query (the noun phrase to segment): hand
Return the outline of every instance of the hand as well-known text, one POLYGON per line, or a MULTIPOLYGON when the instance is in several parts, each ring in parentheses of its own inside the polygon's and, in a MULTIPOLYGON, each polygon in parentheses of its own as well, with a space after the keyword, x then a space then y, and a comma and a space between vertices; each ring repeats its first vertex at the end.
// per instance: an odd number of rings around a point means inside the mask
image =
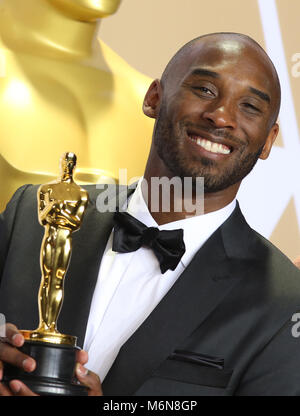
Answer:
POLYGON ((36 366, 35 360, 27 355, 19 351, 16 347, 21 347, 24 343, 24 338, 15 325, 11 324, 6 324, 6 337, 0 340, 0 395, 4 396, 21 395, 36 395, 26 386, 18 380, 14 380, 9 382, 9 386, 5 386, 1 381, 3 377, 3 363, 5 362, 21 368, 26 372, 30 372, 34 370, 36 366))
POLYGON ((102 388, 100 379, 98 375, 89 370, 84 367, 88 360, 88 354, 85 350, 81 350, 77 352, 76 376, 81 383, 89 388, 88 393, 89 396, 103 396, 102 388))
MULTIPOLYGON (((88 360, 88 354, 85 350, 81 350, 77 352, 76 375, 79 381, 88 388, 88 396, 102 396, 103 394, 100 380, 99 376, 91 371, 87 370, 84 366, 88 360)), ((0 389, 0 395, 11 396, 38 396, 34 392, 29 389, 25 384, 18 380, 12 380, 9 384, 9 388, 3 385, 0 389)))
MULTIPOLYGON (((6 324, 6 337, 0 340, 0 396, 36 396, 38 395, 28 388, 25 384, 18 380, 14 380, 10 381, 8 386, 4 385, 1 381, 3 377, 3 362, 8 363, 21 368, 27 372, 32 372, 36 367, 36 363, 34 359, 18 350, 17 347, 21 347, 24 343, 24 338, 15 325, 11 324, 6 324)), ((77 353, 76 360, 77 360, 76 369, 76 374, 79 381, 89 388, 88 396, 99 396, 103 395, 99 376, 83 367, 88 361, 88 353, 80 349, 77 353)))

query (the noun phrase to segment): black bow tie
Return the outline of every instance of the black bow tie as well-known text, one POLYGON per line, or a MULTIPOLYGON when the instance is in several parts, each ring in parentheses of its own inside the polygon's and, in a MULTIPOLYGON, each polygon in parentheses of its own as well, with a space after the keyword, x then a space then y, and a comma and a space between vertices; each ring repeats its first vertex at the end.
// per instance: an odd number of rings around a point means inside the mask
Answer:
POLYGON ((156 256, 160 264, 161 272, 165 273, 168 269, 175 270, 181 258, 185 252, 185 245, 183 239, 183 229, 169 230, 160 230, 155 227, 148 227, 138 220, 129 214, 124 212, 116 212, 114 218, 114 232, 112 249, 117 252, 126 253, 135 251, 142 246, 145 246, 151 248, 156 256))

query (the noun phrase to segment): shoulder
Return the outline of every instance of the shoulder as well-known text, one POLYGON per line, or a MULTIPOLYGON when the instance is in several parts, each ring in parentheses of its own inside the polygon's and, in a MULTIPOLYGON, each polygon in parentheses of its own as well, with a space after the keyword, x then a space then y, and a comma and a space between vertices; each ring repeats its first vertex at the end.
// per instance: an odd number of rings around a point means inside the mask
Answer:
POLYGON ((225 250, 228 258, 234 260, 238 260, 238 265, 243 264, 243 268, 250 279, 252 285, 260 291, 260 299, 263 294, 266 302, 276 300, 280 302, 300 307, 300 271, 292 262, 289 258, 276 247, 271 242, 249 226, 237 205, 236 209, 231 216, 222 227, 222 233, 225 250))
POLYGON ((272 281, 273 290, 284 296, 284 295, 288 290, 291 296, 295 299, 300 307, 300 271, 290 259, 278 248, 267 239, 257 232, 253 230, 254 236, 259 242, 265 254, 264 257, 264 262, 268 276, 272 281))
POLYGON ((14 217, 17 213, 19 209, 21 203, 27 205, 36 204, 37 199, 37 195, 38 185, 31 185, 27 184, 17 189, 8 203, 4 211, 1 215, 2 220, 4 219, 8 220, 9 218, 14 217))
POLYGON ((252 244, 256 247, 256 251, 258 258, 256 273, 253 280, 257 280, 258 285, 265 295, 264 297, 266 304, 269 304, 271 308, 276 304, 277 309, 292 312, 296 310, 300 310, 300 271, 286 255, 266 238, 256 231, 249 227, 252 240, 252 244))

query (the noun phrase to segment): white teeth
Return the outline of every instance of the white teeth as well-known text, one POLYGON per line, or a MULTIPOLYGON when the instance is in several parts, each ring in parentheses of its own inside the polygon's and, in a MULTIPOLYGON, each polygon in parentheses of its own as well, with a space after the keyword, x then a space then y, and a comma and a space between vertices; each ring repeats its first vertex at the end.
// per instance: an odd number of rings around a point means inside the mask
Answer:
MULTIPOLYGON (((212 151, 212 147, 213 143, 207 140, 208 141, 205 141, 204 145, 206 150, 208 151, 212 151)), ((201 145, 203 145, 202 142, 201 145)))
POLYGON ((213 143, 211 147, 211 151, 215 153, 219 153, 219 144, 213 143))
POLYGON ((230 150, 227 146, 220 144, 214 143, 206 139, 204 139, 196 138, 195 136, 191 136, 191 139, 195 142, 200 146, 206 150, 214 153, 227 154, 231 153, 230 152, 230 150))

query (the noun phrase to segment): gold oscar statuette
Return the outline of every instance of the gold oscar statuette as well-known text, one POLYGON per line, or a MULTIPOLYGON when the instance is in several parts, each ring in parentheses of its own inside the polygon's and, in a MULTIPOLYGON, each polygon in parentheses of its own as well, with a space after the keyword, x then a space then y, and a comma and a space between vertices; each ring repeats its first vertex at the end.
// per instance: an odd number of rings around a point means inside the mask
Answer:
POLYGON ((36 369, 31 374, 10 366, 6 370, 6 379, 19 378, 30 388, 38 394, 47 395, 87 395, 87 389, 76 381, 74 375, 76 360, 76 336, 61 334, 57 328, 57 321, 62 306, 64 294, 64 281, 68 268, 72 251, 72 233, 80 229, 88 202, 88 192, 73 181, 73 174, 76 164, 76 156, 73 152, 63 153, 61 160, 61 176, 58 180, 40 186, 37 193, 38 205, 38 220, 45 230, 40 253, 41 275, 41 282, 38 295, 39 315, 39 327, 34 330, 22 330, 25 341, 22 351, 34 358, 37 363, 36 369))

